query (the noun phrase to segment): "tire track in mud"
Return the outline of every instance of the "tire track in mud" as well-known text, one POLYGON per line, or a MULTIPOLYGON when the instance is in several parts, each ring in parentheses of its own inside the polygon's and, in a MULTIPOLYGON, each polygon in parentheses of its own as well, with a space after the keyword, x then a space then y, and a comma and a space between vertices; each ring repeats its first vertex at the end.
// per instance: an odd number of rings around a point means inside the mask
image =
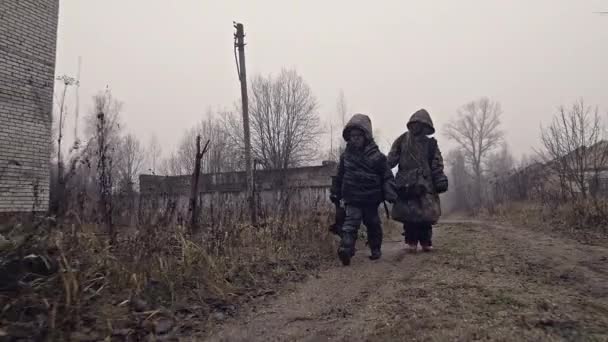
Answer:
POLYGON ((382 260, 374 261, 367 260, 368 250, 360 245, 350 267, 342 267, 336 259, 336 266, 321 272, 317 277, 302 283, 227 323, 207 341, 400 341, 404 340, 467 341, 482 339, 497 341, 608 341, 608 248, 582 245, 570 240, 551 237, 529 230, 481 222, 444 222, 436 228, 435 240, 436 250, 432 253, 405 254, 403 242, 393 240, 384 244, 382 260))

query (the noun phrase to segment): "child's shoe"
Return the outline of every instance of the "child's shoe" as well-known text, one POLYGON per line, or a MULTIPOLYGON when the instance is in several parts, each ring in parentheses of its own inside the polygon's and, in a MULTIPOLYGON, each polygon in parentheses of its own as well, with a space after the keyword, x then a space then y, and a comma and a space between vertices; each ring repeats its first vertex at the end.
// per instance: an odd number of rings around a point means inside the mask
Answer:
POLYGON ((346 266, 350 265, 350 259, 354 256, 355 252, 355 241, 350 234, 343 234, 338 251, 338 256, 343 265, 346 266))
POLYGON ((369 258, 371 260, 377 260, 381 258, 381 252, 380 248, 375 248, 371 250, 371 254, 369 258))
POLYGON ((416 244, 412 243, 408 243, 406 247, 406 251, 409 253, 413 254, 417 252, 417 242, 416 244))

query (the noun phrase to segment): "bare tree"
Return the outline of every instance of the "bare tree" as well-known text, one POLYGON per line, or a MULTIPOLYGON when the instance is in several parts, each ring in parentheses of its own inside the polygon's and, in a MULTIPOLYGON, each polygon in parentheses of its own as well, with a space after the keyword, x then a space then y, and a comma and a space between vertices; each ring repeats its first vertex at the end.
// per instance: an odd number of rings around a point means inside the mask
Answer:
POLYGON ((110 179, 116 179, 119 177, 117 168, 113 167, 118 159, 117 153, 121 140, 122 126, 121 128, 120 116, 123 107, 123 103, 115 99, 108 88, 104 91, 99 93, 94 96, 94 108, 85 118, 85 134, 89 138, 88 145, 91 150, 96 152, 90 156, 92 165, 99 165, 101 156, 99 151, 103 151, 103 157, 107 159, 105 162, 110 179), (103 114, 103 121, 100 121, 100 114, 103 114), (103 141, 99 138, 103 137, 103 141))
POLYGON ((506 142, 502 142, 500 150, 496 152, 489 155, 486 164, 486 168, 491 178, 503 177, 509 174, 515 167, 515 160, 513 156, 510 151, 508 144, 506 142))
POLYGON ((223 120, 218 120, 212 112, 208 111, 205 118, 198 123, 195 127, 188 129, 182 137, 179 145, 176 151, 167 157, 163 163, 162 170, 165 174, 176 175, 181 175, 192 174, 194 171, 196 152, 196 137, 200 136, 204 139, 210 141, 208 149, 202 158, 201 169, 202 173, 213 173, 233 171, 238 170, 240 165, 239 151, 238 147, 234 146, 233 139, 223 120))
POLYGON ((115 151, 121 140, 121 124, 120 115, 123 109, 123 103, 115 99, 109 89, 97 94, 93 97, 94 106, 85 118, 85 134, 89 139, 89 145, 94 150, 98 150, 99 138, 100 133, 103 133, 105 148, 108 150, 109 156, 113 157, 115 151), (103 127, 98 127, 99 123, 99 114, 104 113, 104 122, 103 127), (102 128, 102 132, 98 131, 102 128))
POLYGON ((59 179, 58 184, 51 184, 51 210, 59 215, 66 213, 69 209, 77 211, 82 219, 87 219, 84 198, 97 199, 99 195, 100 177, 96 169, 99 165, 101 155, 105 158, 105 173, 114 172, 114 174, 103 178, 108 179, 117 178, 116 169, 112 167, 113 154, 120 139, 119 115, 121 108, 121 103, 113 99, 110 91, 106 89, 93 97, 93 105, 88 115, 84 118, 86 138, 82 143, 76 139, 68 151, 68 158, 62 156, 61 160, 69 158, 68 168, 61 167, 61 171, 53 169, 54 179, 59 179), (103 125, 100 126, 100 113, 103 113, 103 125), (103 143, 101 143, 100 136, 104 136, 103 143))
POLYGON ((65 105, 65 100, 67 92, 68 87, 78 83, 74 78, 67 75, 62 75, 64 76, 57 77, 57 80, 62 81, 64 85, 60 102, 59 115, 57 129, 57 154, 58 176, 61 177, 63 176, 63 159, 61 154, 62 152, 62 145, 63 133, 65 121, 66 110, 65 105))
POLYGON ((92 118, 95 118, 95 132, 88 144, 96 152, 93 159, 97 166, 97 171, 96 175, 97 183, 97 192, 99 207, 98 213, 102 222, 106 225, 112 244, 116 237, 113 218, 114 212, 112 197, 113 192, 117 175, 115 164, 117 160, 117 148, 120 143, 120 134, 119 115, 121 107, 121 103, 113 99, 110 91, 107 88, 104 93, 97 94, 94 98, 94 110, 88 118, 86 129, 89 133, 92 129, 92 118))
POLYGON ((156 134, 153 134, 150 140, 150 142, 146 152, 147 152, 147 158, 149 162, 149 170, 152 174, 156 174, 159 167, 160 162, 162 155, 162 148, 156 134))
MULTIPOLYGON (((209 110, 205 119, 201 121, 197 127, 196 133, 204 139, 210 142, 207 150, 203 155, 201 168, 204 173, 215 173, 233 171, 239 169, 240 163, 240 158, 234 156, 238 153, 237 147, 231 140, 230 135, 222 121, 218 119, 216 115, 209 110)), ((219 115, 223 115, 220 111, 219 115)))
MULTIPOLYGON (((346 118, 348 115, 348 107, 343 90, 340 91, 336 105, 337 113, 339 121, 340 120, 342 129, 346 124, 346 118)), ((338 156, 343 152, 346 145, 343 139, 339 139, 339 151, 338 156)), ((341 133, 337 135, 341 138, 341 133)), ((337 131, 340 132, 340 130, 337 131)), ((333 135, 332 138, 333 140, 333 135)))
POLYGON ((318 157, 315 161, 328 161, 337 160, 338 156, 338 150, 335 145, 334 140, 334 132, 337 128, 330 120, 329 122, 323 122, 321 126, 321 135, 323 138, 320 144, 324 147, 318 151, 318 157), (327 137, 327 140, 324 138, 327 137))
POLYGON ((344 150, 345 144, 341 136, 342 131, 346 123, 347 111, 348 111, 344 93, 341 89, 336 104, 336 118, 331 118, 323 124, 323 128, 322 130, 323 136, 328 135, 329 145, 329 149, 322 151, 322 161, 338 161, 339 157, 344 150))
POLYGON ((96 94, 93 98, 93 105, 87 116, 84 117, 85 130, 86 136, 81 145, 76 140, 66 178, 71 178, 68 183, 66 196, 63 200, 70 209, 78 213, 82 220, 99 219, 98 215, 105 215, 101 218, 106 220, 111 212, 110 196, 113 190, 114 180, 119 176, 115 166, 117 145, 120 141, 120 126, 119 122, 121 103, 113 98, 109 90, 96 94), (100 203, 96 209, 88 204, 96 202, 100 203))
POLYGON ((508 200, 513 198, 513 188, 511 179, 515 173, 515 161, 510 151, 507 143, 503 141, 499 150, 489 155, 485 163, 487 173, 483 183, 485 205, 488 210, 493 210, 496 204, 501 204, 508 200))
MULTIPOLYGON (((318 139, 322 132, 317 111, 317 102, 309 86, 295 70, 282 70, 278 77, 272 77, 254 76, 250 86, 249 107, 251 120, 252 150, 255 158, 264 168, 275 169, 282 169, 298 166, 314 160, 316 156, 318 139)), ((239 151, 243 151, 242 123, 240 118, 232 113, 226 113, 224 123, 239 151)))
POLYGON ((165 176, 170 176, 185 175, 185 172, 183 170, 182 165, 176 152, 171 152, 169 155, 162 159, 159 166, 158 173, 165 176))
POLYGON ((569 108, 561 106, 552 123, 547 127, 541 127, 541 138, 544 150, 539 152, 540 157, 549 165, 558 177, 563 196, 575 197, 579 194, 585 199, 589 193, 590 180, 598 178, 599 172, 606 168, 608 160, 608 148, 607 143, 601 140, 604 131, 598 109, 587 106, 581 98, 569 108))
POLYGON ((191 192, 189 209, 191 213, 190 227, 191 231, 195 231, 198 225, 198 218, 199 212, 198 207, 198 203, 199 181, 201 172, 200 168, 202 159, 207 151, 209 146, 210 140, 207 141, 204 147, 201 152, 201 137, 199 134, 196 138, 196 150, 194 170, 192 177, 191 186, 191 192))
POLYGON ((337 110, 338 118, 339 118, 342 125, 343 127, 346 123, 346 118, 348 114, 348 107, 343 90, 340 90, 336 106, 337 110))
POLYGON ((467 170, 466 159, 464 154, 461 149, 456 149, 449 152, 446 156, 446 162, 451 176, 450 179, 452 183, 450 189, 446 195, 447 197, 446 205, 453 211, 471 211, 470 194, 472 185, 470 172, 467 170))
POLYGON ((139 140, 132 134, 128 134, 122 138, 118 148, 116 165, 119 177, 117 181, 121 190, 128 192, 133 192, 136 187, 138 177, 144 167, 146 159, 146 153, 139 140))
POLYGON ((457 143, 464 153, 464 156, 473 171, 475 178, 476 186, 475 190, 477 205, 481 205, 482 195, 483 163, 488 154, 494 150, 500 143, 503 139, 503 133, 500 129, 500 118, 502 111, 500 104, 484 97, 476 101, 471 102, 465 105, 459 110, 458 117, 454 120, 447 124, 445 131, 446 136, 457 143))
POLYGON ((223 111, 220 116, 221 127, 227 134, 227 142, 226 146, 228 147, 230 153, 232 154, 231 158, 234 170, 245 170, 245 160, 244 139, 243 134, 242 119, 240 115, 235 113, 240 113, 239 105, 235 105, 235 110, 231 111, 223 111))
POLYGON ((321 132, 317 110, 317 101, 309 86, 295 70, 282 70, 277 77, 264 77, 259 75, 254 77, 251 83, 250 98, 250 109, 252 136, 252 146, 255 158, 259 160, 265 168, 284 169, 304 164, 314 158, 317 151, 317 141, 321 132))
POLYGON ((52 212, 59 216, 63 214, 65 208, 64 203, 65 198, 66 176, 64 168, 64 157, 62 154, 62 144, 66 118, 67 110, 65 103, 68 87, 78 83, 74 78, 67 75, 57 77, 57 80, 63 82, 63 88, 60 101, 58 99, 58 116, 57 120, 53 120, 55 124, 52 128, 52 133, 56 140, 56 145, 52 144, 53 153, 56 153, 56 170, 51 170, 51 173, 56 173, 51 180, 51 199, 50 208, 52 212))
POLYGON ((535 158, 534 157, 527 154, 522 154, 517 164, 517 169, 519 170, 524 169, 529 166, 537 162, 535 158))

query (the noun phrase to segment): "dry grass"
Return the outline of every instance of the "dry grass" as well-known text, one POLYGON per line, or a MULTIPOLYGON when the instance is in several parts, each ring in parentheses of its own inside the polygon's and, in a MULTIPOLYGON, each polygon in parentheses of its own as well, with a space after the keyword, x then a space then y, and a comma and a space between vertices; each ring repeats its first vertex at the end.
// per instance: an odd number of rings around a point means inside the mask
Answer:
POLYGON ((358 252, 350 267, 336 266, 320 273, 318 277, 296 287, 289 294, 268 302, 261 310, 252 310, 241 319, 229 323, 216 333, 209 341, 503 341, 606 341, 608 337, 608 248, 589 246, 536 231, 529 231, 527 227, 462 221, 440 223, 437 228, 435 253, 406 254, 401 241, 385 244, 382 259, 375 261, 368 260, 365 251, 358 252))
MULTIPOLYGON (((126 228, 121 231, 115 244, 110 245, 108 237, 95 225, 79 224, 63 224, 55 226, 49 221, 27 234, 28 238, 13 245, 1 254, 3 272, 7 271, 11 260, 15 261, 13 268, 14 277, 2 277, 0 335, 15 337, 26 336, 44 340, 67 340, 69 336, 74 339, 139 340, 151 334, 169 336, 190 333, 194 330, 204 333, 207 324, 235 313, 238 306, 251 299, 273 293, 278 285, 288 280, 299 280, 309 271, 317 268, 335 252, 335 242, 327 228, 331 212, 318 209, 311 215, 290 218, 286 221, 270 218, 258 227, 232 222, 219 227, 205 227, 197 234, 191 237, 182 226, 160 227, 126 228), (26 265, 23 261, 26 255, 39 256, 44 265, 26 265)), ((13 230, 23 228, 9 227, 8 237, 20 235, 13 230)))
POLYGON ((544 205, 536 202, 512 202, 495 206, 491 214, 486 210, 482 210, 480 214, 481 218, 488 218, 511 222, 520 225, 548 231, 562 233, 581 242, 596 244, 604 244, 608 242, 608 201, 579 200, 565 203, 558 203, 544 205))

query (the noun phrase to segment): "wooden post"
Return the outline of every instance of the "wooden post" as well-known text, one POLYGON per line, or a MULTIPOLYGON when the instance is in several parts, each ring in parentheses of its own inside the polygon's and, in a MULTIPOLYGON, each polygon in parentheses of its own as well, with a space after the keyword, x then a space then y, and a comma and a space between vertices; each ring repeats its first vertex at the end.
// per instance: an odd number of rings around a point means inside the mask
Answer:
POLYGON ((196 141, 196 152, 194 170, 192 177, 191 186, 190 209, 191 213, 190 228, 191 232, 195 232, 198 226, 198 218, 199 214, 198 205, 198 194, 200 174, 201 161, 204 155, 207 151, 210 141, 208 140, 205 145, 204 149, 201 152, 201 136, 197 134, 196 141))
POLYGON ((236 32, 235 37, 235 48, 238 48, 238 63, 239 79, 241 88, 243 124, 244 134, 245 155, 247 190, 247 194, 249 205, 251 219, 251 223, 256 226, 257 222, 257 219, 254 192, 253 173, 249 122, 246 68, 244 46, 245 46, 244 39, 244 28, 242 23, 235 23, 236 32))

